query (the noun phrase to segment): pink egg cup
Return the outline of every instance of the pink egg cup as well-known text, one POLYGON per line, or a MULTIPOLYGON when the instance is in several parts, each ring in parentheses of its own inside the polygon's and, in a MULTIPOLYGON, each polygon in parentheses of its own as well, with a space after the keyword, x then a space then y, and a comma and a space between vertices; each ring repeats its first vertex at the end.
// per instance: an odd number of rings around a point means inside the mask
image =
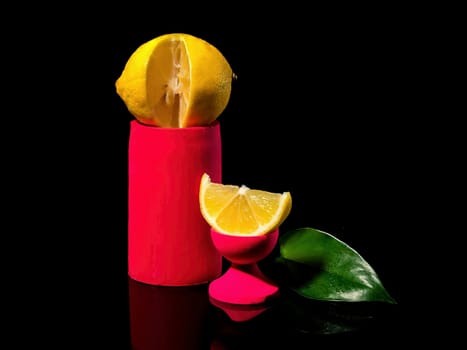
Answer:
POLYGON ((211 228, 211 238, 215 247, 219 253, 232 263, 224 274, 212 281, 209 285, 209 297, 220 302, 229 304, 246 305, 263 304, 278 296, 279 292, 279 287, 270 279, 264 275, 256 263, 263 259, 271 253, 278 240, 279 230, 277 229, 267 234, 258 236, 236 236, 228 235, 217 232, 211 228))

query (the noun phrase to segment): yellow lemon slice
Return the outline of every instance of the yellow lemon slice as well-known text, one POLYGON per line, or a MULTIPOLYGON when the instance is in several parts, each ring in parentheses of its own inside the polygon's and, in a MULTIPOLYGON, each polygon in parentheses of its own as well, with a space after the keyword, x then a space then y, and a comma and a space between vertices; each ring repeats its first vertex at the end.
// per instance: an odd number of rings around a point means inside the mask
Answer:
POLYGON ((186 127, 208 125, 218 118, 226 107, 230 98, 233 72, 227 60, 217 48, 203 39, 185 33, 174 33, 159 36, 139 46, 129 58, 120 76, 115 83, 117 93, 124 102, 131 114, 142 123, 163 127, 181 128, 186 127))
POLYGON ((277 228, 287 217, 291 210, 292 201, 290 192, 278 193, 268 192, 263 190, 251 189, 243 185, 241 186, 221 184, 212 182, 208 174, 204 173, 201 179, 199 193, 200 209, 204 218, 212 228, 218 232, 231 235, 242 235, 255 236, 269 233, 277 228))

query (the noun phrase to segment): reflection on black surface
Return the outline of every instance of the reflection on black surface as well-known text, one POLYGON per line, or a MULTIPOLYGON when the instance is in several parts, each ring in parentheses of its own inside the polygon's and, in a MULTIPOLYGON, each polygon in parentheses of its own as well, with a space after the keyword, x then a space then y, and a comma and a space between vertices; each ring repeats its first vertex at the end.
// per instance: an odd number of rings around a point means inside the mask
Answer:
POLYGON ((130 329, 132 350, 223 350, 273 348, 282 345, 291 350, 320 346, 332 346, 354 344, 360 347, 367 343, 375 346, 368 340, 375 337, 386 344, 396 341, 401 333, 400 322, 397 305, 379 303, 351 303, 323 302, 305 299, 292 292, 283 290, 279 298, 269 305, 236 306, 219 304, 209 298, 207 285, 188 287, 161 287, 146 285, 129 279, 130 329))
MULTIPOLYGON (((300 349, 321 346, 336 346, 354 344, 360 347, 370 344, 369 340, 376 336, 380 336, 380 340, 386 343, 396 340, 398 335, 394 305, 320 302, 308 300, 285 293, 283 293, 278 301, 253 317, 236 322, 229 310, 217 308, 216 318, 216 331, 211 342, 211 350, 216 349, 228 350, 243 349, 276 348, 280 345, 288 349, 300 349)), ((241 316, 255 311, 253 309, 237 310, 241 316)))
POLYGON ((135 281, 129 278, 130 330, 132 349, 139 350, 192 350, 209 349, 210 330, 208 313, 209 309, 209 302, 207 290, 207 286, 179 287, 163 287, 146 285, 135 281))
POLYGON ((248 321, 258 316, 273 306, 270 304, 245 305, 238 305, 223 303, 211 298, 210 299, 211 304, 224 311, 229 318, 233 321, 238 322, 243 322, 248 321))

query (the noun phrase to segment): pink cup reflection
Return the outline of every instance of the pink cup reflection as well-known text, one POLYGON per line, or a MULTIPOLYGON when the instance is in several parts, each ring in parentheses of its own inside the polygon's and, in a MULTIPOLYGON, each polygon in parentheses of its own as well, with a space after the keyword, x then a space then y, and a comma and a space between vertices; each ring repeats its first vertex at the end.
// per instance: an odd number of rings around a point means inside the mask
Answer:
POLYGON ((265 304, 256 304, 246 305, 227 303, 219 302, 211 297, 210 299, 211 304, 222 310, 230 319, 235 322, 243 322, 251 320, 257 317, 262 314, 266 311, 271 308, 271 305, 265 304))
POLYGON ((225 303, 245 305, 258 304, 262 304, 277 296, 279 292, 279 287, 271 280, 262 273, 257 264, 257 262, 268 256, 274 248, 278 240, 279 230, 277 229, 267 234, 259 236, 234 236, 222 234, 211 229, 211 238, 216 248, 221 255, 231 262, 231 265, 223 275, 210 283, 209 288, 209 294, 212 299, 225 303))

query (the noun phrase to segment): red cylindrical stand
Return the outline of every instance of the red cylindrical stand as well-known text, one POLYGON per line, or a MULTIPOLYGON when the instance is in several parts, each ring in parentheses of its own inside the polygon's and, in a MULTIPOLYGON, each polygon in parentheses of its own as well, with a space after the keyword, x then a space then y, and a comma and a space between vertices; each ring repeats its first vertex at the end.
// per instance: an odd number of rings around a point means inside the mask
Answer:
POLYGON ((182 286, 206 283, 220 276, 222 268, 222 258, 213 245, 210 234, 210 227, 201 215, 199 204, 199 187, 202 174, 206 172, 214 182, 221 182, 221 142, 220 125, 217 121, 209 126, 182 128, 163 128, 144 125, 135 120, 131 122, 129 143, 128 224, 128 273, 131 278, 147 284, 169 286, 182 286))

